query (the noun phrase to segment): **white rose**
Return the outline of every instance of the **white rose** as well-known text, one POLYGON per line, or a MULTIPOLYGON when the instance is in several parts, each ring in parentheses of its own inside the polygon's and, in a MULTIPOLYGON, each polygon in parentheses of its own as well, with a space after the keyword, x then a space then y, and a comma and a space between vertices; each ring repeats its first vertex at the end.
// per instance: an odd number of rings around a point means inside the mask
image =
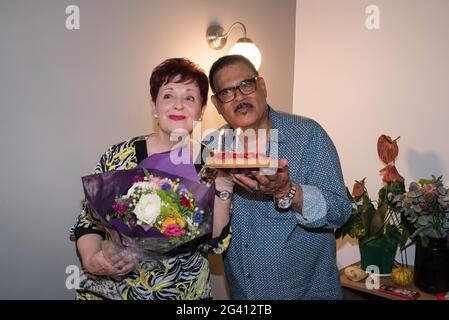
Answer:
POLYGON ((129 198, 135 191, 136 188, 139 187, 141 188, 143 192, 149 191, 153 191, 156 189, 156 185, 155 184, 151 182, 147 182, 143 181, 144 182, 138 182, 134 184, 133 185, 128 191, 126 196, 129 198))
POLYGON ((160 213, 161 199, 157 194, 145 194, 147 195, 142 195, 134 210, 137 218, 146 224, 150 226, 154 224, 156 220, 160 213))

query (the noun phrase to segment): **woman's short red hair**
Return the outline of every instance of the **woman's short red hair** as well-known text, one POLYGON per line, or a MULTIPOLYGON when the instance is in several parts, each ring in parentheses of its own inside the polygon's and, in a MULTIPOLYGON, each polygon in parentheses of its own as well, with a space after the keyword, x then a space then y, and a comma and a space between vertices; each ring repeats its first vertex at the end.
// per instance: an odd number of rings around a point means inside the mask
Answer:
POLYGON ((208 93, 209 87, 207 75, 205 73, 198 65, 185 58, 173 58, 165 60, 154 69, 150 78, 150 89, 152 100, 155 103, 160 87, 168 83, 173 82, 174 79, 179 76, 177 83, 185 83, 196 82, 199 88, 203 107, 207 104, 208 93))

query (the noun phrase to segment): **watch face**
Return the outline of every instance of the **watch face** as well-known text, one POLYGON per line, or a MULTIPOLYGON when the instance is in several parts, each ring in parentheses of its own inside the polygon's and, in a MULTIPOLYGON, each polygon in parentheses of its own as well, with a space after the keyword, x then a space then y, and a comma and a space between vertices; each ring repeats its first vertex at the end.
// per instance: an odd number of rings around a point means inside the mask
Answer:
POLYGON ((286 209, 290 207, 293 201, 293 199, 291 198, 282 198, 278 200, 277 205, 278 207, 282 209, 286 209))
POLYGON ((219 196, 219 198, 223 200, 227 200, 229 199, 231 194, 229 193, 231 192, 225 191, 221 191, 218 196, 219 196))

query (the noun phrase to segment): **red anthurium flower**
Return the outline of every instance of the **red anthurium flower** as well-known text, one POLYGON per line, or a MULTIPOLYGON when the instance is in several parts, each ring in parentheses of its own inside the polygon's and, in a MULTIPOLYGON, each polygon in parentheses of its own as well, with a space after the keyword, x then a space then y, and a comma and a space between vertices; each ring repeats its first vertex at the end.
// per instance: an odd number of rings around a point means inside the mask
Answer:
POLYGON ((365 180, 366 178, 362 179, 364 180, 358 181, 356 180, 354 185, 353 187, 352 196, 357 199, 363 196, 363 195, 366 191, 365 184, 365 180))
POLYGON ((389 164, 393 162, 396 158, 398 155, 398 149, 397 140, 401 137, 399 137, 394 140, 391 139, 391 137, 385 135, 381 135, 378 140, 377 146, 378 152, 378 154, 380 158, 385 164, 389 164))
POLYGON ((383 182, 385 183, 394 182, 392 181, 399 182, 404 182, 404 179, 399 173, 394 165, 387 165, 386 167, 381 170, 380 169, 380 173, 383 178, 383 182))

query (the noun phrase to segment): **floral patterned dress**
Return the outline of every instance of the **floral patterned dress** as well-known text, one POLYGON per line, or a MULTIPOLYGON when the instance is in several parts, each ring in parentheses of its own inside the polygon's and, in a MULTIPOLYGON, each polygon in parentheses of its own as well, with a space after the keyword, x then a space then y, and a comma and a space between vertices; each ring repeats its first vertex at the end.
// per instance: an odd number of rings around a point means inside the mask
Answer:
MULTIPOLYGON (((227 249, 231 236, 229 223, 218 238, 203 238, 197 241, 193 241, 169 253, 161 259, 157 259, 140 264, 138 268, 119 280, 108 277, 98 276, 83 273, 80 282, 80 287, 76 293, 76 299, 83 300, 89 299, 142 300, 182 300, 211 299, 210 272, 206 253, 220 254, 227 249)), ((134 168, 148 156, 146 145, 148 135, 134 138, 112 146, 104 153, 94 170, 94 174, 115 170, 121 170, 134 168)), ((95 217, 89 205, 85 201, 82 210, 75 224, 71 230, 71 240, 75 241, 85 234, 99 234, 105 239, 110 239, 107 231, 95 217)), ((196 169, 202 181, 213 180, 215 174, 199 164, 196 169)))

